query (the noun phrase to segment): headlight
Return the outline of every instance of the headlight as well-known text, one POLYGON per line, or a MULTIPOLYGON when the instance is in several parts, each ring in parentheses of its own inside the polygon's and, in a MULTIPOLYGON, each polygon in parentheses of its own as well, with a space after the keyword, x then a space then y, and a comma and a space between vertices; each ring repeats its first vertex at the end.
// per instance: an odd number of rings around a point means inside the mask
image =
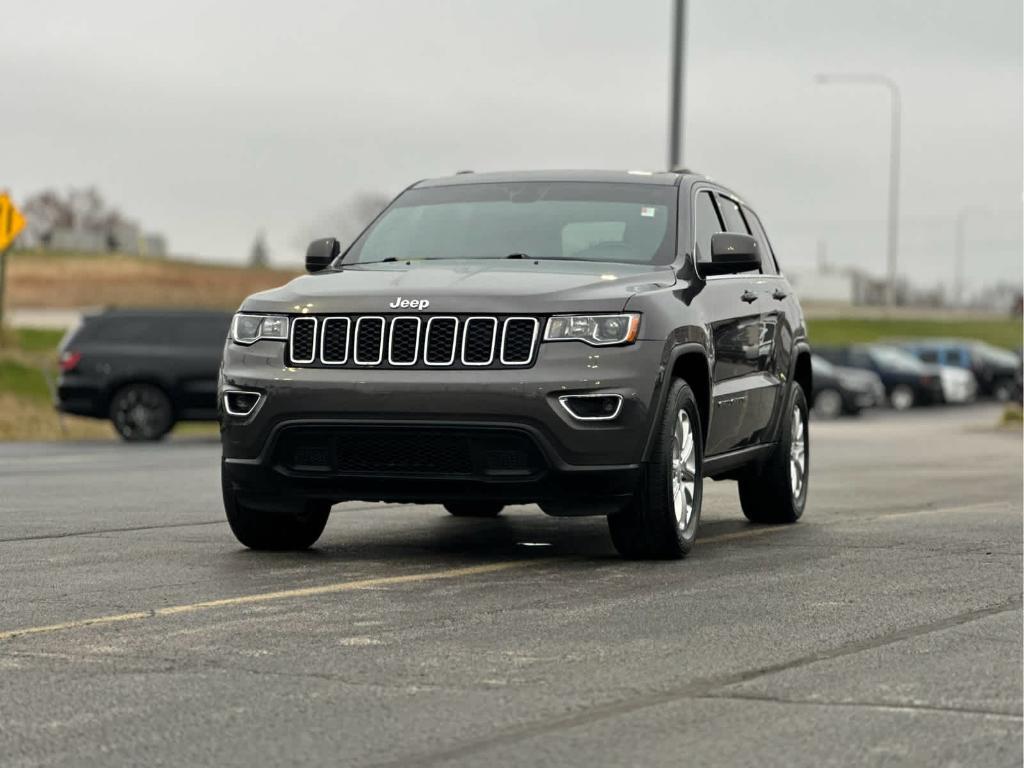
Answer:
POLYGON ((262 339, 286 340, 288 335, 288 317, 277 315, 259 315, 238 313, 233 319, 231 336, 233 341, 239 344, 248 345, 262 339))
POLYGON ((637 338, 641 315, 633 313, 609 315, 576 315, 556 316, 549 318, 544 337, 545 341, 579 340, 597 346, 632 343, 637 338))

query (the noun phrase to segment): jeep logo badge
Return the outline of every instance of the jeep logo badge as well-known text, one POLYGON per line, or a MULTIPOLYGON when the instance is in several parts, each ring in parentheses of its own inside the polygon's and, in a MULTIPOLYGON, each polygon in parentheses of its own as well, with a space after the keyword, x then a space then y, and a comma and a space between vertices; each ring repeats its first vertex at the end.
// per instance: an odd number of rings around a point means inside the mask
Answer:
POLYGON ((402 308, 407 308, 417 310, 425 310, 430 306, 430 301, 425 299, 404 299, 399 296, 391 303, 388 306, 393 309, 402 308))

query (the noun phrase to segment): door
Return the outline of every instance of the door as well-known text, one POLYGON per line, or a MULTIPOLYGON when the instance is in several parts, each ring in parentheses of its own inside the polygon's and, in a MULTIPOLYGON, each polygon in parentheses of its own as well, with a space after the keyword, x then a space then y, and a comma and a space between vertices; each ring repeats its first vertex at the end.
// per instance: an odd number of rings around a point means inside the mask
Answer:
POLYGON ((736 212, 741 216, 748 231, 758 242, 762 257, 761 273, 756 279, 756 290, 762 300, 761 331, 761 344, 759 348, 758 370, 759 378, 751 396, 753 404, 748 411, 748 421, 743 428, 749 443, 763 443, 774 439, 777 421, 785 404, 786 387, 785 383, 793 370, 795 339, 804 334, 804 329, 798 326, 802 315, 793 290, 787 279, 780 273, 776 257, 760 220, 749 207, 736 203, 736 212))
MULTIPOLYGON (((710 456, 734 450, 746 444, 745 428, 751 387, 758 372, 759 349, 762 342, 762 329, 760 304, 764 303, 761 296, 753 291, 753 282, 748 275, 707 276, 701 295, 712 337, 712 404, 707 440, 706 454, 710 456)), ((727 230, 712 190, 700 189, 694 200, 694 258, 699 271, 701 261, 710 261, 710 244, 712 235, 727 230)))

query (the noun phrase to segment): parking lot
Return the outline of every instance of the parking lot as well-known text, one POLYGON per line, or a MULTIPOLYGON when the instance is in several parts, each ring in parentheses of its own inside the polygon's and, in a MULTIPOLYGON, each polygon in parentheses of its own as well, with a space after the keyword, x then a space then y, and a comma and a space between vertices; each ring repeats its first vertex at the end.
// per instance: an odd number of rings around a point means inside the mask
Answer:
POLYGON ((1021 440, 1019 430, 996 430, 999 408, 979 405, 813 424, 811 498, 803 521, 788 527, 753 527, 741 517, 734 483, 708 483, 699 540, 691 557, 679 562, 626 562, 614 555, 603 518, 553 519, 530 507, 513 508, 495 521, 454 519, 439 508, 350 504, 337 507, 316 549, 302 554, 253 553, 239 547, 222 519, 216 441, 192 438, 152 446, 7 444, 0 447, 0 761, 4 766, 155 764, 288 764, 297 758, 351 765, 636 765, 1019 764, 1021 738, 1021 440))

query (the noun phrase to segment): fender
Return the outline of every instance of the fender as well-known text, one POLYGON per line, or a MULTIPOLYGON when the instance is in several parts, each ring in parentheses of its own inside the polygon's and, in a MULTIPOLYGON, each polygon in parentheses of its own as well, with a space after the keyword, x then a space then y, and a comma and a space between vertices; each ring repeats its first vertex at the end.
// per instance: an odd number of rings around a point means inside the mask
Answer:
POLYGON ((702 432, 706 432, 707 425, 710 421, 711 364, 707 348, 698 342, 686 342, 670 349, 659 369, 651 406, 651 419, 649 423, 648 432, 641 458, 644 462, 648 461, 653 444, 655 430, 664 412, 666 405, 669 387, 669 374, 674 368, 677 361, 682 355, 695 353, 701 355, 706 362, 709 373, 706 384, 709 395, 706 405, 708 409, 705 422, 702 426, 702 432))
MULTIPOLYGON (((811 348, 806 337, 802 337, 794 343, 789 369, 787 373, 787 380, 784 384, 784 392, 783 403, 788 403, 789 387, 794 386, 799 386, 796 380, 796 368, 798 360, 802 354, 810 354, 811 348)), ((777 415, 776 422, 771 428, 772 442, 777 442, 778 438, 783 422, 783 408, 780 407, 777 415)), ((808 405, 810 405, 810 393, 807 394, 808 405)))

